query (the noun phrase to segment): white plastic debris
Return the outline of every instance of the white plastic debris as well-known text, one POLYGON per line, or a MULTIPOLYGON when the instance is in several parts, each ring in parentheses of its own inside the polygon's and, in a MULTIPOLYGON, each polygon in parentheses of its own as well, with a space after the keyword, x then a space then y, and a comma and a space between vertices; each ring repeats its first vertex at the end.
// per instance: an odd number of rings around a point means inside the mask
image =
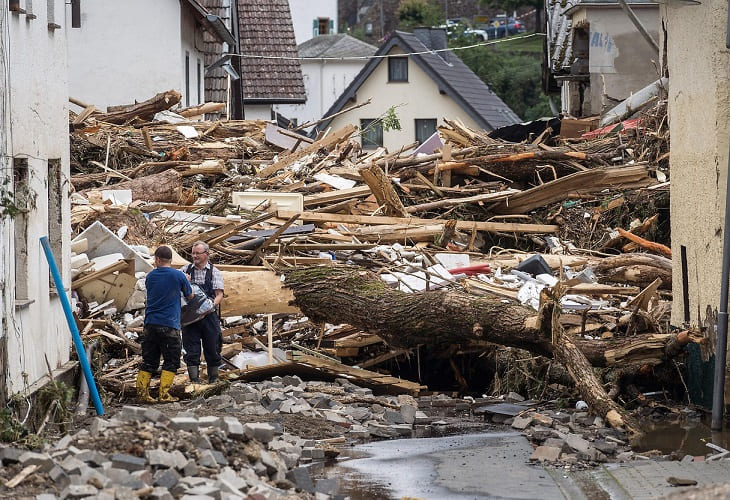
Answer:
POLYGON ((579 400, 576 404, 575 407, 576 409, 581 411, 586 410, 589 408, 588 404, 584 401, 583 400, 579 400))

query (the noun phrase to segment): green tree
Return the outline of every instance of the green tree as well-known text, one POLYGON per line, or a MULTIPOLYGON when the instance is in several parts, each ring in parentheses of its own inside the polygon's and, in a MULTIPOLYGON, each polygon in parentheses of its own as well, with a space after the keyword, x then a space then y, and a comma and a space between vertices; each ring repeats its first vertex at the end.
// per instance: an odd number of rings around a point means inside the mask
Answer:
POLYGON ((397 11, 398 19, 398 28, 405 31, 412 31, 413 28, 423 26, 436 26, 444 23, 444 18, 441 8, 433 4, 427 0, 402 0, 397 11))
POLYGON ((495 92, 512 110, 525 121, 529 121, 546 116, 552 116, 547 98, 541 91, 541 59, 540 54, 534 52, 498 50, 488 46, 483 46, 464 50, 458 52, 459 56, 467 66, 495 92))

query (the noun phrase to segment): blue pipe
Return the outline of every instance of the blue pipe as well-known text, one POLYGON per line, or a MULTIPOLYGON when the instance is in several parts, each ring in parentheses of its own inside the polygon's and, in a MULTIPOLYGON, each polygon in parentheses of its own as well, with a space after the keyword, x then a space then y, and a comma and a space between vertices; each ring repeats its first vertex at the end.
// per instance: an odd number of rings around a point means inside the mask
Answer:
POLYGON ((40 238, 54 283, 61 301, 67 322, 70 329, 78 357, 81 364, 83 373, 89 388, 96 411, 99 416, 104 415, 104 411, 102 403, 100 399, 97 387, 91 371, 89 361, 85 354, 85 349, 80 334, 73 316, 68 297, 66 295, 61 276, 58 270, 49 242, 48 237, 46 236, 40 238))

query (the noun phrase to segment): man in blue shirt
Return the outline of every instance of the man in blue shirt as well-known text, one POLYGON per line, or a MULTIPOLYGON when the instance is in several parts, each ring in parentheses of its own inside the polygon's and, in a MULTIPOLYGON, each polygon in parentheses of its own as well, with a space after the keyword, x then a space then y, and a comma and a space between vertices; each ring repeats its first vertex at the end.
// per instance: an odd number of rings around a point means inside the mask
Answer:
POLYGON ((156 268, 148 274, 145 281, 146 289, 146 305, 143 335, 141 343, 143 362, 138 373, 136 388, 138 400, 145 403, 152 403, 157 401, 149 395, 150 375, 157 370, 162 356, 163 364, 160 379, 159 402, 170 402, 179 400, 169 394, 175 374, 180 366, 181 344, 180 324, 181 306, 181 293, 190 300, 194 295, 187 277, 181 272, 171 267, 172 261, 172 250, 166 246, 159 246, 154 254, 156 268))

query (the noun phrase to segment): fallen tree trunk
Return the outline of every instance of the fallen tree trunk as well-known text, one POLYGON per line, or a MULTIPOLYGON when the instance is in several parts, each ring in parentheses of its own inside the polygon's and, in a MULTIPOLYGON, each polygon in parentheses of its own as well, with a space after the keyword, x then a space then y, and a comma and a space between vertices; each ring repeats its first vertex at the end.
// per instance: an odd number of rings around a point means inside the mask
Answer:
MULTIPOLYGON (((393 347, 408 348, 424 345, 445 347, 457 344, 465 349, 482 348, 492 344, 521 348, 540 355, 553 357, 554 349, 550 321, 546 324, 533 309, 515 304, 503 303, 500 298, 478 297, 455 291, 440 290, 410 294, 391 289, 373 273, 354 266, 322 266, 294 270, 286 274, 285 286, 291 289, 294 295, 294 304, 313 321, 335 323, 347 323, 370 333, 377 334, 393 347)), ((619 363, 636 362, 658 364, 671 355, 676 355, 676 334, 656 334, 606 340, 575 339, 575 344, 594 367, 608 367, 619 363)), ((682 344, 690 343, 689 335, 681 339, 682 344)))
POLYGON ((164 172, 119 183, 103 188, 97 188, 84 191, 80 193, 88 198, 101 197, 101 192, 103 189, 122 190, 128 189, 132 191, 132 198, 135 200, 142 200, 150 202, 161 202, 176 203, 182 198, 182 188, 181 175, 172 168, 164 172))
POLYGON ((690 335, 651 337, 658 345, 645 342, 640 350, 623 342, 624 353, 614 342, 578 340, 567 335, 559 322, 559 313, 553 302, 548 301, 537 314, 530 308, 450 291, 437 291, 409 294, 390 289, 374 273, 352 266, 330 266, 295 270, 286 275, 286 284, 294 293, 294 303, 313 321, 350 324, 365 331, 377 334, 392 346, 411 347, 424 344, 444 349, 458 345, 468 348, 495 343, 525 349, 534 353, 553 357, 565 365, 584 399, 613 426, 623 428, 633 433, 639 432, 638 424, 609 397, 593 372, 593 366, 605 366, 608 357, 620 357, 622 363, 631 360, 631 354, 640 354, 641 361, 648 361, 654 356, 676 355, 678 346, 689 341, 690 335))
POLYGON ((108 112, 94 115, 95 120, 117 124, 122 124, 135 118, 145 121, 149 121, 157 112, 167 110, 179 103, 182 97, 180 93, 174 90, 159 93, 153 97, 143 102, 129 105, 113 106, 107 108, 108 112))

